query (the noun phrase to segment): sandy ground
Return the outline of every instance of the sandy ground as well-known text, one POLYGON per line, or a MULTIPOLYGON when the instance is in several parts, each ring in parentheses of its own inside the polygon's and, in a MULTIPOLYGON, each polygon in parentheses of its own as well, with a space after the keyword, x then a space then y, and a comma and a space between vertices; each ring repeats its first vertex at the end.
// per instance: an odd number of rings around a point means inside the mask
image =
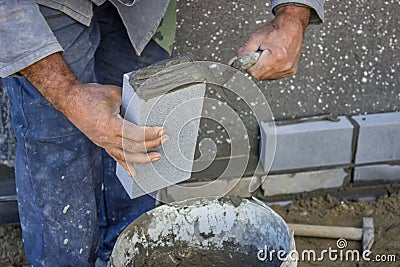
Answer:
MULTIPOLYGON (((325 256, 323 261, 313 261, 299 262, 299 266, 323 266, 327 267, 352 266, 399 266, 400 258, 400 195, 397 195, 381 197, 377 202, 356 202, 340 201, 329 196, 324 197, 320 197, 307 201, 297 201, 288 207, 272 206, 288 223, 298 223, 324 225, 362 227, 362 217, 373 217, 375 226, 375 241, 371 249, 370 262, 362 260, 358 261, 346 261, 345 255, 340 261, 340 253, 336 261, 331 260, 325 256), (377 262, 377 260, 387 258, 389 255, 395 255, 396 262, 377 262)), ((295 238, 296 242, 297 250, 300 254, 303 250, 315 250, 317 257, 322 250, 331 248, 340 251, 337 246, 337 240, 329 239, 307 238, 295 238)), ((344 255, 350 250, 356 249, 361 251, 361 242, 351 241, 347 241, 348 246, 342 249, 344 255)))
MULTIPOLYGON (((362 227, 362 217, 373 217, 375 225, 375 243, 371 249, 370 262, 363 261, 360 252, 360 261, 347 261, 345 256, 340 261, 340 254, 337 254, 337 260, 333 261, 326 255, 323 261, 316 260, 306 261, 300 261, 298 266, 323 266, 327 267, 356 266, 399 266, 400 258, 400 195, 385 196, 381 198, 376 202, 350 202, 345 200, 341 201, 329 196, 323 197, 317 197, 307 201, 303 200, 297 201, 287 207, 277 206, 271 207, 278 212, 288 223, 300 223, 325 225, 362 227), (394 263, 373 261, 378 254, 382 258, 394 255, 396 260, 394 263)), ((0 267, 11 266, 22 266, 27 263, 25 259, 21 237, 20 228, 16 225, 6 225, 0 227, 0 267)), ((307 238, 296 238, 297 251, 301 254, 305 250, 315 250, 317 259, 323 249, 337 249, 337 240, 329 239, 307 238)), ((344 256, 348 250, 356 250, 361 251, 361 243, 354 241, 348 241, 348 246, 342 249, 344 256)))

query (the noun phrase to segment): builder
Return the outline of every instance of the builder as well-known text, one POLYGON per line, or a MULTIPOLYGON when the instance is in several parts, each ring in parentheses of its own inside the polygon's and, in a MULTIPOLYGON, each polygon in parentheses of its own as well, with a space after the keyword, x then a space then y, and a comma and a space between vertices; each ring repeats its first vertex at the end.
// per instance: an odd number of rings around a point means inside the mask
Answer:
MULTIPOLYGON (((175 30, 175 0, 76 0, 70 1, 38 0, 0 1, 0 28, 1 32, 0 75, 4 80, 12 108, 13 125, 18 144, 15 167, 20 218, 27 258, 33 266, 94 266, 96 261, 99 267, 107 261, 117 237, 128 224, 144 212, 154 207, 155 201, 150 195, 130 200, 115 175, 116 161, 127 167, 127 163, 143 163, 160 160, 160 153, 141 153, 156 147, 169 138, 161 127, 149 127, 145 129, 128 123, 124 124, 124 136, 122 137, 123 120, 119 114, 122 74, 170 57, 175 30), (121 149, 124 141, 126 150, 121 149)), ((238 52, 239 57, 250 51, 264 50, 257 64, 247 71, 257 79, 277 79, 293 74, 298 66, 304 31, 309 23, 322 21, 324 0, 303 0, 301 5, 277 0, 272 2, 275 19, 251 35, 248 41, 238 52)))

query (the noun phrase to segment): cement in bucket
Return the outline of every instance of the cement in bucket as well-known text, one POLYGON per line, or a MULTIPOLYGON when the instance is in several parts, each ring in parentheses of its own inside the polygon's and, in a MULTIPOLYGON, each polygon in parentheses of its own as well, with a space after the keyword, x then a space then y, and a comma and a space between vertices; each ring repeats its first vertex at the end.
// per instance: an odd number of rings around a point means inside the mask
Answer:
POLYGON ((238 266, 242 267, 249 266, 297 266, 297 261, 290 261, 288 256, 285 261, 283 255, 295 250, 293 235, 282 218, 270 208, 246 199, 226 197, 222 198, 196 198, 161 206, 144 214, 127 227, 119 237, 114 248, 111 259, 111 265, 116 267, 127 266, 159 266, 163 267, 176 266, 238 266), (284 251, 281 255, 277 257, 278 251, 284 251))

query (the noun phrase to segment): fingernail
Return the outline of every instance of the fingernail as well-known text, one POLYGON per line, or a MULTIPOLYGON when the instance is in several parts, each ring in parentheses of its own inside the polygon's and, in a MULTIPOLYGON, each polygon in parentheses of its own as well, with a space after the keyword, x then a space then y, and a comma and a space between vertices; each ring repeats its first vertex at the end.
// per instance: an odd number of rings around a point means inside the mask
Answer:
POLYGON ((228 63, 228 64, 230 67, 233 63, 238 57, 236 56, 232 58, 231 58, 228 63))
POLYGON ((161 157, 160 156, 156 156, 156 157, 151 158, 151 162, 155 162, 159 160, 160 160, 161 157))
POLYGON ((159 137, 162 137, 164 135, 165 131, 165 129, 163 129, 159 131, 159 137))
POLYGON ((162 135, 161 142, 162 144, 168 141, 169 140, 169 136, 168 135, 164 135, 163 137, 162 135))

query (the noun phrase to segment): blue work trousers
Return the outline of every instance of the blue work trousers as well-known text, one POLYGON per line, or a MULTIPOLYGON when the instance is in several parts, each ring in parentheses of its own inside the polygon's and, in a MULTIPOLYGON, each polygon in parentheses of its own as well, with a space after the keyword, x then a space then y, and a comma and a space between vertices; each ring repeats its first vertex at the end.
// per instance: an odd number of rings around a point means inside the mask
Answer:
MULTIPOLYGON (((26 79, 19 77, 9 77, 4 80, 11 104, 13 125, 17 140, 17 151, 15 169, 20 219, 26 253, 29 261, 34 266, 93 266, 98 257, 104 261, 108 259, 117 237, 125 227, 141 214, 154 207, 156 201, 149 195, 130 200, 115 174, 116 163, 104 150, 96 146, 44 98, 26 79)), ((94 17, 90 27, 85 26, 55 10, 44 7, 41 10, 52 30, 65 51, 63 55, 70 68, 82 82, 98 82, 104 84, 122 85, 122 74, 170 57, 167 53, 153 41, 148 44, 140 57, 136 56, 122 22, 115 8, 110 3, 94 8, 94 17)))

